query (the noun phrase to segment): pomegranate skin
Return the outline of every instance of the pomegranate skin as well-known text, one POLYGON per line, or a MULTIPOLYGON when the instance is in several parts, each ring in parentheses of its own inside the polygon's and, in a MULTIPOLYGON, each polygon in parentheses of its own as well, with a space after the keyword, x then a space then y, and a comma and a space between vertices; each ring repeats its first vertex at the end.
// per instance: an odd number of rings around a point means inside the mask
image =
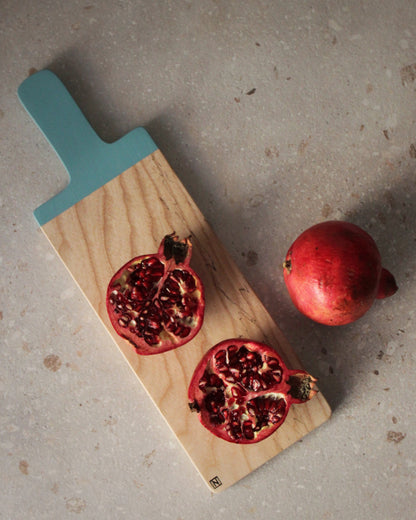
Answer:
POLYGON ((340 221, 327 221, 315 225, 305 231, 296 239, 287 252, 284 264, 284 278, 290 296, 294 304, 300 312, 319 323, 332 326, 344 325, 355 321, 364 315, 371 307, 375 299, 390 296, 398 290, 393 275, 382 267, 380 253, 372 237, 361 228, 351 223, 340 221))

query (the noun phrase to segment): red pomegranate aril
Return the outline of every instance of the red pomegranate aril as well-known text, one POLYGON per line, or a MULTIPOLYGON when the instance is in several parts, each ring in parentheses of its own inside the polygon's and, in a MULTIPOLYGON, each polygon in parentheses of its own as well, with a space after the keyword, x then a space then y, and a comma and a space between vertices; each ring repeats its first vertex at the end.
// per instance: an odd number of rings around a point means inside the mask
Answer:
POLYGON ((205 304, 203 284, 196 273, 189 266, 192 249, 190 238, 181 240, 173 233, 165 236, 160 245, 158 252, 152 255, 144 255, 134 258, 117 271, 110 281, 107 292, 107 310, 111 323, 118 334, 132 343, 138 353, 147 355, 160 353, 180 346, 191 340, 199 331, 203 322, 205 304))
POLYGON ((237 381, 236 377, 230 372, 232 371, 227 371, 229 372, 223 372, 224 376, 224 380, 229 383, 236 383, 237 381))
POLYGON ((222 350, 217 353, 216 353, 214 359, 215 357, 216 368, 221 371, 228 370, 226 366, 226 354, 225 350, 222 350))
POLYGON ((215 374, 208 374, 209 380, 209 386, 218 388, 222 386, 223 386, 223 384, 220 378, 215 374))
POLYGON ((177 333, 177 335, 181 338, 186 338, 190 333, 192 328, 183 326, 178 326, 177 333))
POLYGON ((215 414, 211 415, 211 422, 214 424, 219 425, 224 423, 225 421, 225 420, 224 416, 220 413, 221 414, 215 414))
POLYGON ((209 411, 211 412, 218 413, 219 409, 219 407, 224 405, 225 401, 225 398, 224 393, 218 390, 215 390, 206 396, 205 401, 206 406, 209 411))
POLYGON ((243 339, 230 339, 222 342, 213 347, 205 354, 196 368, 189 386, 188 392, 190 410, 198 412, 200 423, 218 437, 227 441, 245 444, 258 442, 268 437, 282 425, 292 404, 298 404, 306 402, 316 394, 315 379, 303 370, 289 370, 275 351, 265 344, 243 339))
POLYGON ((255 435, 253 429, 253 425, 251 421, 247 420, 243 422, 243 436, 248 440, 253 440, 255 435))

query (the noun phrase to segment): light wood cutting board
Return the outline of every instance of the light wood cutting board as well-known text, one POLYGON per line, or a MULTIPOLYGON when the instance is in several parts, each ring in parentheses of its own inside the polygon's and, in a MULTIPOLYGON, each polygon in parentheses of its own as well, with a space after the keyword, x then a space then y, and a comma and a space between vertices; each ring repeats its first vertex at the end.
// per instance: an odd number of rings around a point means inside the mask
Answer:
POLYGON ((136 375, 184 448, 210 489, 217 492, 225 489, 326 421, 332 412, 321 392, 306 404, 292 406, 285 423, 268 439, 253 445, 236 445, 217 438, 204 428, 188 407, 187 391, 194 369, 205 352, 219 341, 235 337, 243 337, 267 343, 276 349, 290 368, 302 368, 300 361, 211 228, 151 138, 143 128, 137 128, 115 143, 108 144, 99 139, 61 82, 51 71, 43 70, 23 81, 18 92, 20 100, 58 154, 72 178, 67 188, 35 211, 35 215, 43 231, 88 300, 136 375), (108 282, 115 271, 134 256, 156 252, 161 239, 173 230, 181 237, 192 235, 193 251, 191 266, 201 276, 206 292, 206 312, 202 329, 192 341, 182 347, 159 355, 139 356, 129 343, 115 333, 107 317, 105 298, 108 282))

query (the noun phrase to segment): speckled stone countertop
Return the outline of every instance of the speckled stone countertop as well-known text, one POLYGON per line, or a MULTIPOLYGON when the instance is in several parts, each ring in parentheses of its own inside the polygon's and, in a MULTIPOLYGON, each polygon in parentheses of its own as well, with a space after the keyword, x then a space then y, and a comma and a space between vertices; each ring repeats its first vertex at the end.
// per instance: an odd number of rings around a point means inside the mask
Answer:
POLYGON ((407 0, 354 2, 215 1, 3 0, 0 6, 0 198, 0 338, 0 518, 7 520, 65 518, 206 520, 221 517, 245 519, 389 519, 414 518, 416 506, 416 375, 416 276, 416 4, 407 0), (36 224, 32 211, 66 186, 67 178, 60 162, 19 103, 16 92, 19 85, 32 71, 50 67, 64 82, 102 139, 113 141, 139 125, 148 130, 309 371, 319 378, 320 388, 333 409, 332 419, 221 494, 211 494, 36 224), (369 231, 379 246, 385 266, 395 274, 400 290, 391 298, 376 302, 368 314, 352 325, 332 329, 312 322, 295 311, 284 286, 281 264, 289 244, 307 227, 325 219, 346 219, 369 231))

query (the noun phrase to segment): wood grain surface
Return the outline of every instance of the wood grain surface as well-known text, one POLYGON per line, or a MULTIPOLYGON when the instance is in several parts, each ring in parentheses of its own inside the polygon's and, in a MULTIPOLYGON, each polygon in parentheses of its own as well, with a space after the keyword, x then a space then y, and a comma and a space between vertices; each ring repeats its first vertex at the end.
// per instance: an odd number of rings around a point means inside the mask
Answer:
POLYGON ((187 389, 194 369, 204 353, 212 346, 222 340, 234 337, 244 337, 267 343, 276 349, 290 368, 302 368, 300 361, 211 228, 159 150, 153 153, 42 227, 44 232, 143 385, 212 491, 222 491, 326 421, 330 416, 330 409, 321 392, 306 404, 292 406, 285 423, 268 439, 253 445, 236 445, 217 438, 200 424, 197 416, 188 410, 187 389), (191 265, 203 281, 206 293, 206 310, 204 324, 198 335, 189 343, 177 349, 158 355, 138 356, 130 344, 115 333, 107 316, 105 298, 108 282, 115 271, 134 256, 156 252, 161 239, 174 230, 181 238, 192 234, 193 250, 191 265))

